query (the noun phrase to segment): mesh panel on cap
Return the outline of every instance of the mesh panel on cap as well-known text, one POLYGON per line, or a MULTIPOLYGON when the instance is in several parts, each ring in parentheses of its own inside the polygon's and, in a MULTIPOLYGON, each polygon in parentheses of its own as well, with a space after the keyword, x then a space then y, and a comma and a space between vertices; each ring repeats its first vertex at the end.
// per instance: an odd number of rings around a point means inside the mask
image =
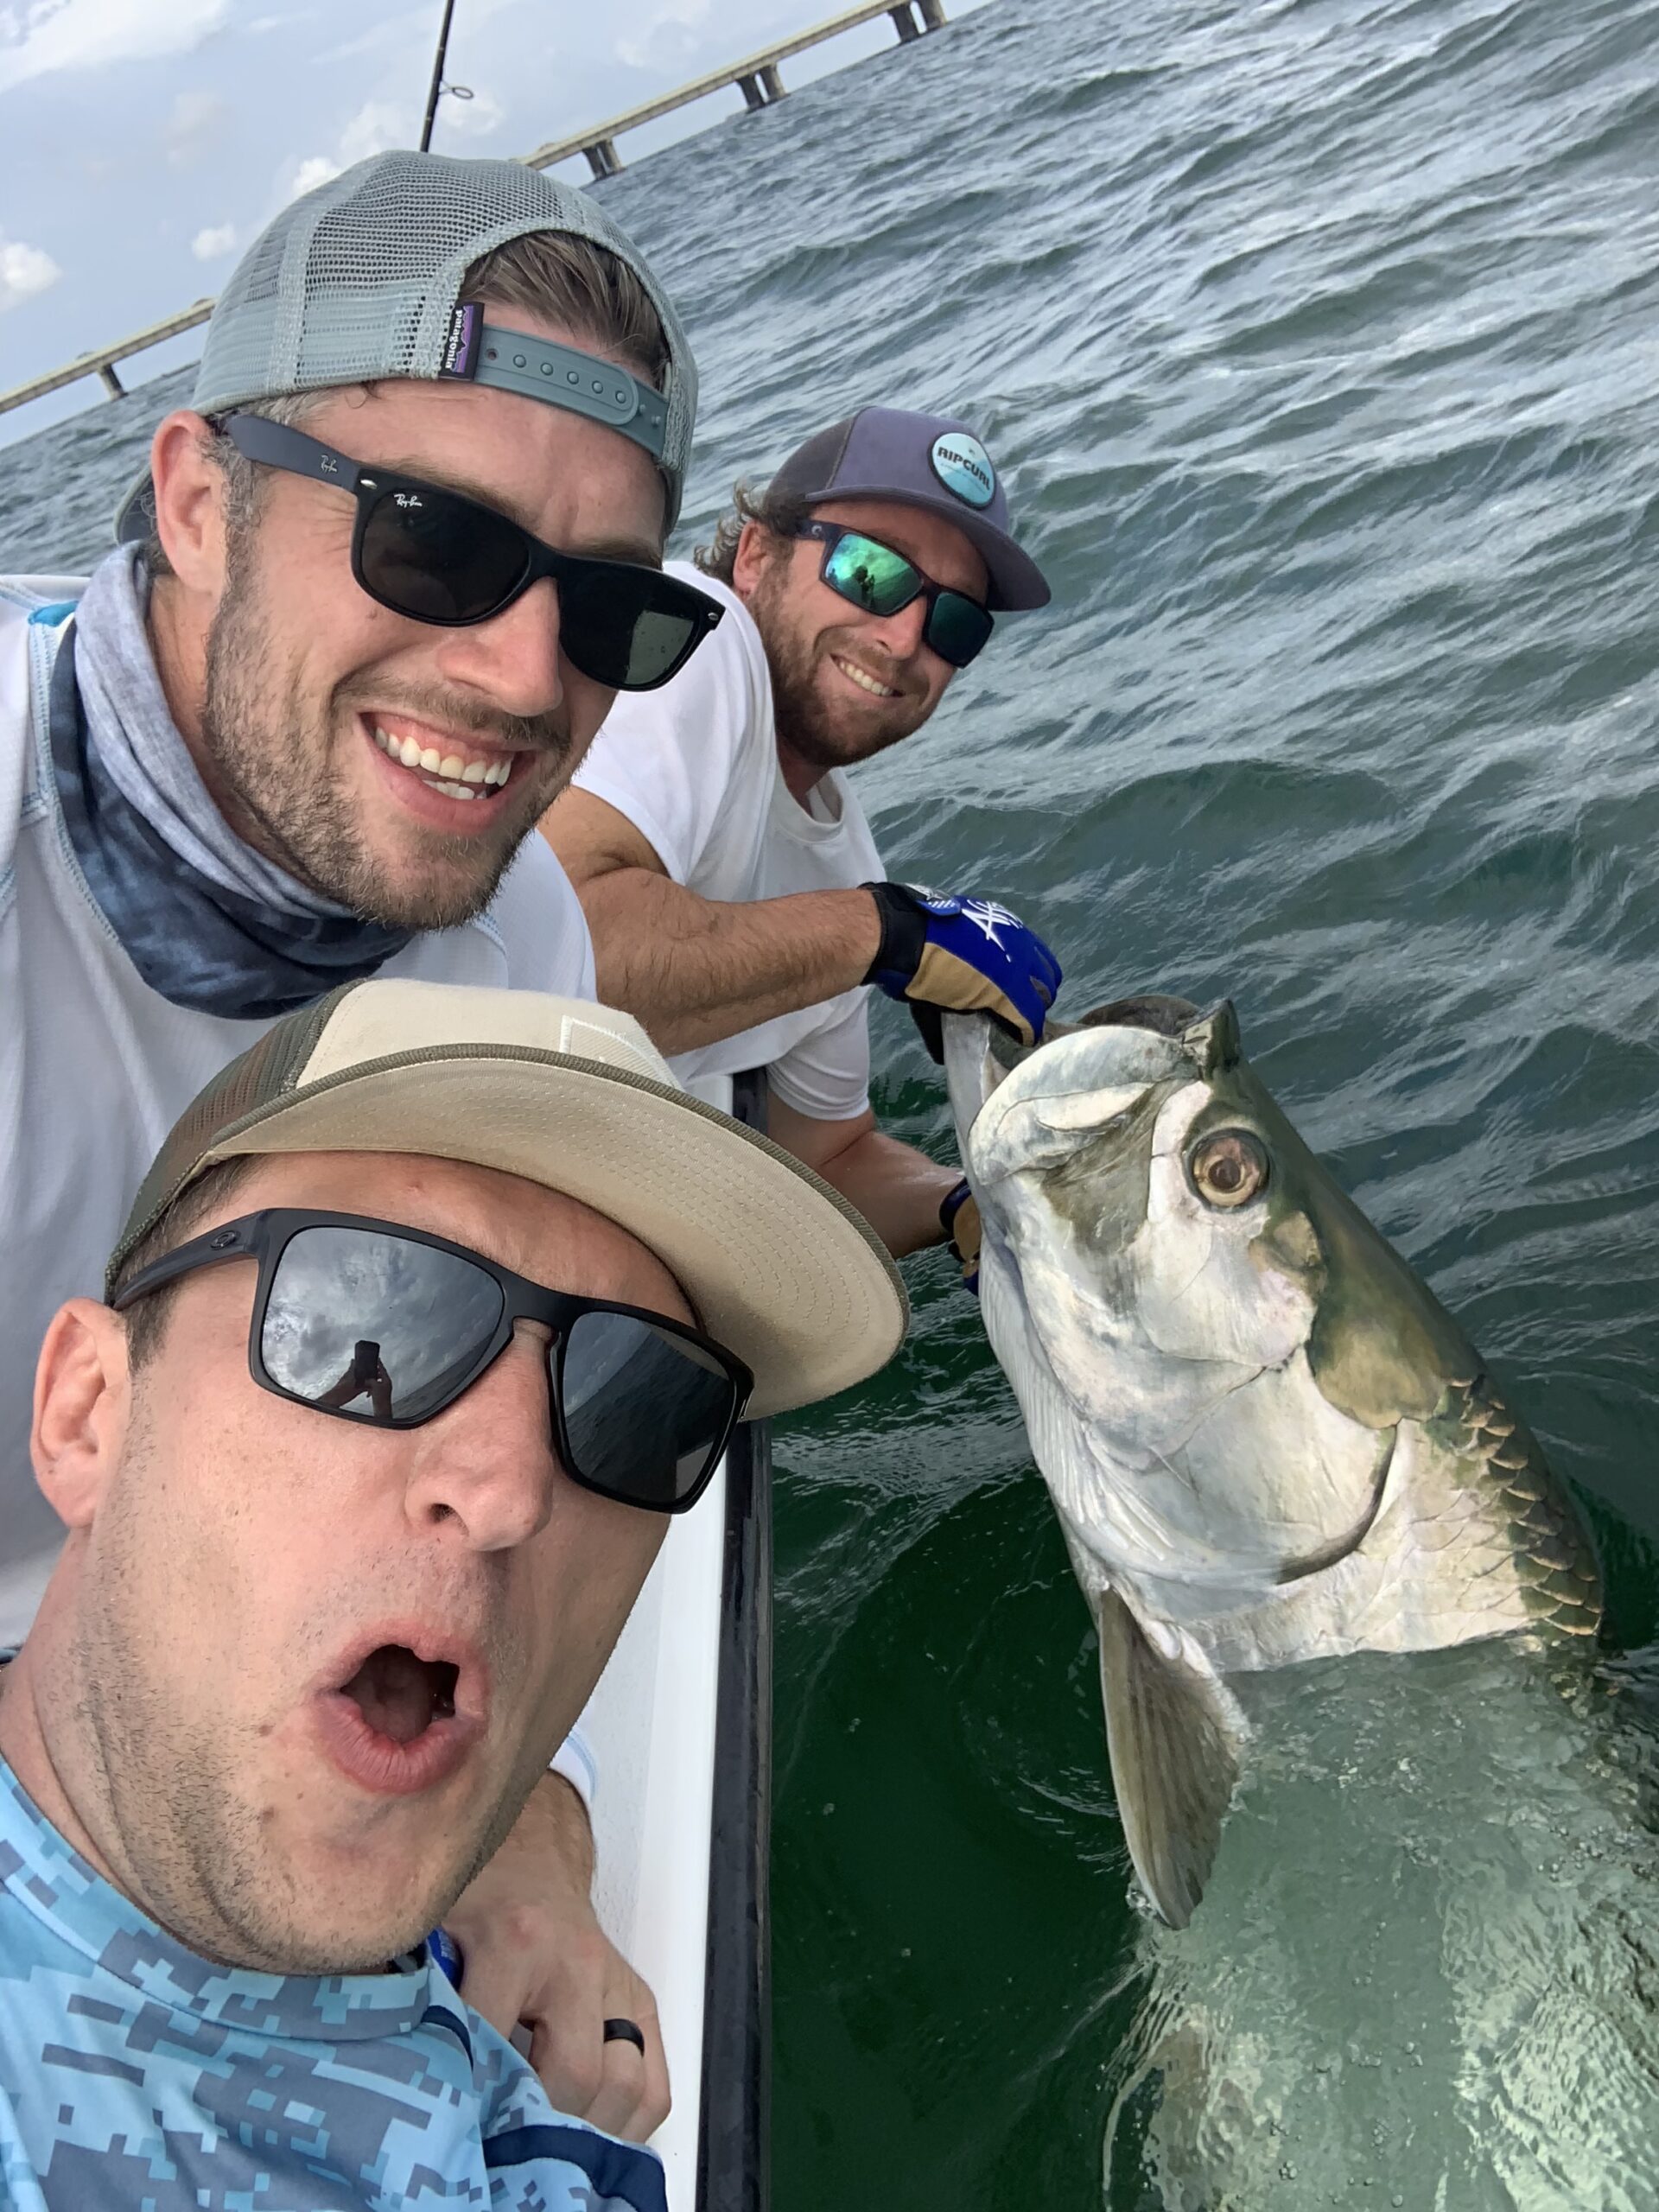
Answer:
POLYGON ((163 1142, 139 1191, 106 1269, 106 1285, 111 1290, 126 1259, 195 1175, 203 1160, 226 1130, 260 1108, 270 1105, 295 1089, 324 1028, 344 998, 360 987, 360 979, 337 988, 310 1006, 284 1017, 204 1086, 163 1142))
POLYGON ((209 416, 251 400, 339 384, 437 373, 452 314, 467 269, 492 250, 526 233, 546 229, 586 238, 612 251, 638 275, 664 326, 670 357, 663 466, 682 480, 688 463, 696 395, 696 372, 683 333, 668 299, 630 241, 588 195, 522 163, 395 152, 373 156, 299 200, 276 219, 238 266, 209 323, 193 404, 209 416))

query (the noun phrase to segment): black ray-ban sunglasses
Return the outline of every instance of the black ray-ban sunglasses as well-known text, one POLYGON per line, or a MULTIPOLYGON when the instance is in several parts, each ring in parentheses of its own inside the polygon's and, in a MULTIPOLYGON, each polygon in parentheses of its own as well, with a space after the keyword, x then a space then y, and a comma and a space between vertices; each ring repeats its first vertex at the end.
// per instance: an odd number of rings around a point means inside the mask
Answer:
POLYGON ((219 424, 247 460, 346 490, 358 503, 350 556, 353 575, 367 595, 404 617, 441 626, 470 626, 499 615, 537 581, 550 577, 558 588, 561 647, 575 667, 596 683, 620 690, 651 690, 670 681, 722 618, 723 607, 701 591, 643 563, 568 554, 546 545, 504 513, 453 491, 357 461, 296 429, 255 416, 232 414, 219 424))
POLYGON ((308 1210, 266 1209, 227 1223, 186 1243, 140 1271, 113 1299, 117 1311, 194 1269, 251 1256, 259 1265, 247 1348, 252 1380, 275 1395, 340 1419, 397 1430, 422 1426, 454 1404, 505 1350, 520 1318, 543 1323, 552 1332, 547 1356, 552 1435, 564 1471, 580 1485, 616 1502, 671 1514, 688 1510, 705 1488, 754 1385, 746 1364, 697 1329, 644 1309, 543 1287, 466 1247, 416 1230, 363 1217, 308 1210))
POLYGON ((823 547, 820 579, 855 607, 884 618, 898 613, 918 596, 926 596, 924 641, 951 667, 966 667, 984 647, 993 632, 994 620, 988 608, 962 592, 938 584, 904 554, 847 525, 811 518, 794 531, 797 537, 820 542, 823 547))

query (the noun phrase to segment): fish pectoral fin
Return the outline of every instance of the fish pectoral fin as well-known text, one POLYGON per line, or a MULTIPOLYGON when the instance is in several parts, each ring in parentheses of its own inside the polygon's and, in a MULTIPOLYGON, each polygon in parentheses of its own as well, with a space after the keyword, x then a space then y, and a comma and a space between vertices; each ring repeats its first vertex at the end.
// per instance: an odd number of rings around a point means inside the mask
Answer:
POLYGON ((1243 1724, 1225 1688, 1212 1677, 1156 1650, 1128 1605, 1109 1587, 1095 1597, 1109 1751, 1119 1811, 1135 1872, 1160 1917, 1174 1928, 1185 1927, 1208 1880, 1238 1773, 1243 1724))

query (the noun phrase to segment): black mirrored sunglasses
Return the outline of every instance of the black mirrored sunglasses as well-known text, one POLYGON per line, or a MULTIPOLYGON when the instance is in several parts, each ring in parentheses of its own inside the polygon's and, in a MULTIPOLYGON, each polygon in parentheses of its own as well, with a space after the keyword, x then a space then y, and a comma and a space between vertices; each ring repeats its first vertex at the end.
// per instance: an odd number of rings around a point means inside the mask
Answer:
POLYGON ((798 528, 795 536, 823 544, 820 578, 842 597, 862 611, 884 618, 898 613, 918 596, 926 596, 923 640, 952 667, 965 667, 982 650, 994 631, 994 620, 988 607, 957 590, 938 584, 905 555, 849 526, 811 518, 798 528))
POLYGON ((467 1248, 413 1229, 360 1217, 308 1210, 266 1209, 226 1224, 181 1246, 140 1271, 114 1298, 117 1311, 194 1269, 251 1256, 259 1270, 249 1332, 249 1370, 259 1387, 333 1417, 398 1430, 417 1427, 439 1416, 480 1379, 511 1340, 517 1319, 534 1319, 552 1332, 547 1356, 552 1435, 565 1471, 582 1486, 629 1505, 673 1514, 689 1509, 707 1485, 753 1387, 746 1364, 698 1330, 646 1310, 540 1287, 467 1248))
POLYGON ((499 614, 539 579, 550 577, 558 589, 561 647, 573 664, 595 682, 619 690, 651 690, 670 681, 723 616, 721 604, 690 585, 641 563, 570 555, 548 546, 499 511, 454 492, 383 469, 365 466, 296 429, 252 416, 235 414, 219 425, 247 460, 346 490, 357 502, 351 557, 353 577, 368 595, 400 615, 439 626, 470 626, 499 614))

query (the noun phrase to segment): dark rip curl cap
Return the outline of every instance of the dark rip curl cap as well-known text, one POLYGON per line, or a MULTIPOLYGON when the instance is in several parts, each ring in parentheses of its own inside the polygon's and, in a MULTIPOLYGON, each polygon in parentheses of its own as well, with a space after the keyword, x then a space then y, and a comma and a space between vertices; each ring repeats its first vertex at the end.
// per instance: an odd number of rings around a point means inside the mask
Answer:
POLYGON ((1044 607, 1052 598, 1046 579, 1012 535, 1005 486, 983 444, 965 423, 957 418, 870 405, 809 439, 787 459, 772 480, 771 493, 796 496, 810 505, 841 498, 884 498, 942 516, 966 536, 984 560, 989 578, 988 604, 993 610, 1021 611, 1044 607))

